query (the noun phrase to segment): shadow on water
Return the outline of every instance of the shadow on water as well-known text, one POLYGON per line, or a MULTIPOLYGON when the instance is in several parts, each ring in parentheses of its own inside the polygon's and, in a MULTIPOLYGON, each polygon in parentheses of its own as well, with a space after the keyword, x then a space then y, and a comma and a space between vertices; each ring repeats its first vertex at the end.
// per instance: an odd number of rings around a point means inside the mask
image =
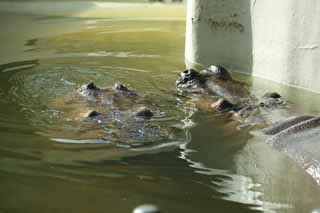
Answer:
MULTIPOLYGON (((33 197, 38 197, 37 203, 32 205, 32 202, 23 202, 15 208, 18 212, 23 207, 29 210, 35 210, 41 208, 45 209, 45 212, 62 212, 67 208, 71 211, 83 212, 92 211, 99 211, 106 208, 110 212, 118 213, 123 212, 128 212, 136 206, 145 202, 150 202, 158 204, 164 212, 184 212, 189 213, 193 212, 197 209, 210 212, 214 209, 220 212, 258 212, 258 211, 247 209, 250 207, 254 208, 254 205, 244 205, 240 203, 221 200, 223 194, 212 188, 209 180, 206 176, 195 173, 188 165, 185 161, 177 159, 175 155, 179 155, 179 150, 170 152, 165 152, 157 154, 139 156, 134 158, 126 158, 121 161, 105 161, 97 163, 88 163, 81 167, 69 166, 65 166, 49 164, 47 169, 36 169, 34 165, 25 164, 23 168, 19 168, 19 174, 9 180, 10 175, 3 173, 0 177, 4 189, 11 192, 5 197, 0 196, 2 200, 6 205, 1 208, 7 209, 8 204, 14 201, 14 197, 26 197, 27 199, 30 189, 33 197), (54 201, 55 210, 53 211, 45 207, 47 203, 54 201), (6 184, 12 181, 18 182, 14 186, 6 184), (23 176, 20 175, 29 169, 29 172, 23 176), (46 196, 39 196, 46 192, 46 196), (50 167, 55 169, 51 171, 50 167), (38 187, 42 185, 47 187, 38 187)), ((209 178, 219 183, 223 179, 231 178, 226 175, 213 175, 209 178)), ((10 165, 14 170, 15 164, 10 165)))
POLYGON ((251 209, 267 212, 301 212, 310 210, 318 207, 319 200, 316 195, 320 193, 317 183, 297 165, 290 159, 282 154, 272 149, 265 141, 264 136, 260 139, 250 134, 244 130, 239 131, 235 129, 223 119, 211 118, 205 118, 197 116, 196 121, 199 119, 198 125, 192 129, 192 142, 186 145, 183 159, 190 163, 190 167, 194 168, 197 173, 209 176, 207 177, 221 176, 221 180, 217 182, 213 179, 211 182, 213 188, 223 194, 222 199, 246 204, 257 205, 251 209), (300 199, 305 196, 314 198, 312 199, 300 199))

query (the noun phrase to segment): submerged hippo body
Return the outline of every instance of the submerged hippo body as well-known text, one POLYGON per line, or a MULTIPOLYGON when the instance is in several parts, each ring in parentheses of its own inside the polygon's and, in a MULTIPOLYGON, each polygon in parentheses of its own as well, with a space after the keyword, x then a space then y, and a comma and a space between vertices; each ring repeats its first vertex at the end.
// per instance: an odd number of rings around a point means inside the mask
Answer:
POLYGON ((269 128, 263 130, 263 134, 264 133, 271 136, 265 141, 274 148, 279 151, 283 152, 296 162, 304 169, 320 184, 320 121, 320 117, 310 116, 296 116, 277 123, 273 125, 269 128))
POLYGON ((211 67, 200 72, 191 69, 181 72, 176 84, 178 92, 184 94, 189 94, 200 110, 214 111, 219 112, 228 112, 234 120, 236 120, 243 124, 244 126, 262 124, 268 122, 260 111, 268 111, 279 106, 284 104, 282 97, 277 93, 267 93, 259 99, 253 96, 250 92, 248 86, 244 83, 234 80, 229 72, 221 66, 211 66, 211 67))

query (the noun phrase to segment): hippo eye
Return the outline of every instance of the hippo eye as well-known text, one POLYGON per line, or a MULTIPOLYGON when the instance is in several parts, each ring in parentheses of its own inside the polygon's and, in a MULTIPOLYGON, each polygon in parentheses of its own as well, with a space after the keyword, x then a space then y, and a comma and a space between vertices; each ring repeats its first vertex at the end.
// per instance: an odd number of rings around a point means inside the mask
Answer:
POLYGON ((188 69, 189 70, 186 70, 181 73, 181 77, 186 78, 192 78, 193 76, 193 71, 188 69))
POLYGON ((182 72, 184 73, 182 74, 186 74, 187 75, 191 73, 190 70, 186 70, 182 72))
POLYGON ((188 70, 184 70, 186 71, 181 72, 180 76, 183 78, 189 77, 190 75, 190 71, 188 70))

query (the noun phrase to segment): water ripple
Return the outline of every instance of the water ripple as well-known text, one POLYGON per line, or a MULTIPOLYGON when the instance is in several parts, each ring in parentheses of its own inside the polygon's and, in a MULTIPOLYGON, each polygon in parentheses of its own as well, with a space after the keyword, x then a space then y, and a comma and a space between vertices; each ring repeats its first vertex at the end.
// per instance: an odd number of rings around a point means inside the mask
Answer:
POLYGON ((75 52, 63 53, 59 53, 52 55, 55 57, 97 57, 107 57, 126 58, 158 58, 162 57, 160 55, 144 54, 138 54, 131 52, 112 52, 102 51, 98 51, 96 52, 75 52))

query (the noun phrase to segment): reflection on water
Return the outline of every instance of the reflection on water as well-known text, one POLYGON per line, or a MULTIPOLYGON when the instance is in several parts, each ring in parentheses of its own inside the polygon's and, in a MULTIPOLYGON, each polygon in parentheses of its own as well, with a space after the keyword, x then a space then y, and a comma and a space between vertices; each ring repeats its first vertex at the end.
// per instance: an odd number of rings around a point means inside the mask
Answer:
POLYGON ((8 72, 17 70, 28 69, 34 67, 39 64, 39 61, 37 60, 29 60, 25 61, 20 61, 4 64, 0 65, 0 71, 4 73, 4 72, 8 72))
MULTIPOLYGON (((319 207, 320 192, 315 181, 287 157, 275 151, 264 143, 265 138, 253 136, 245 131, 239 131, 224 119, 208 114, 195 112, 193 106, 185 105, 183 98, 175 95, 174 84, 178 71, 184 69, 184 21, 152 20, 147 21, 122 19, 63 18, 55 19, 39 15, 35 16, 0 13, 1 26, 4 30, 0 32, 1 43, 4 48, 0 53, 0 112, 0 211, 9 212, 63 212, 67 210, 73 212, 128 212, 136 206, 145 203, 156 203, 166 212, 310 212, 319 207), (184 130, 182 139, 136 148, 117 147, 100 138, 97 131, 82 132, 82 122, 75 117, 85 109, 80 105, 65 105, 61 109, 61 100, 74 92, 77 87, 92 80, 99 86, 106 87, 118 81, 124 83, 147 97, 156 106, 166 113, 166 117, 156 121, 184 130)), ((314 101, 305 107, 295 104, 305 97, 298 92, 281 87, 287 97, 292 105, 288 113, 307 112, 315 115, 319 112, 314 101)), ((256 94, 263 93, 266 88, 262 82, 238 76, 251 84, 256 94)), ((319 96, 309 95, 315 102, 319 96)), ((280 112, 276 116, 288 116, 280 112)))

